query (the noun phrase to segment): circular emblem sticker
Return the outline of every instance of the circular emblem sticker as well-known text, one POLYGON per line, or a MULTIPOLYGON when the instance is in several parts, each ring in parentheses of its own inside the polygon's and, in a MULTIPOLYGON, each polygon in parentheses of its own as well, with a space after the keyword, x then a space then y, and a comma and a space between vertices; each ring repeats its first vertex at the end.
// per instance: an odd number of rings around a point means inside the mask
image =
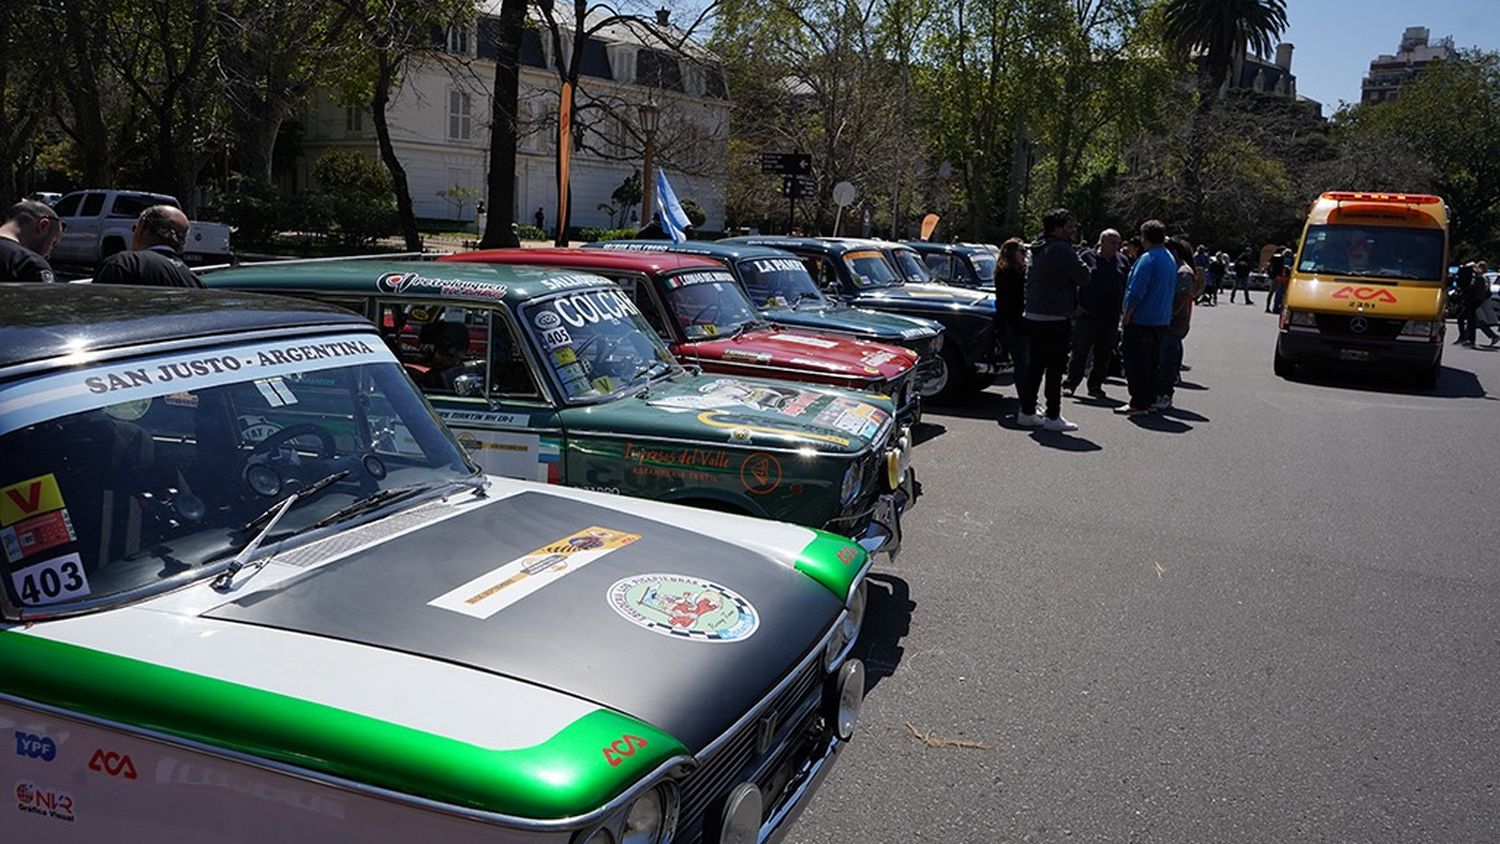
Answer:
POLYGON ((759 615, 749 601, 731 590, 708 581, 683 575, 657 573, 634 576, 617 581, 608 591, 608 601, 615 611, 631 622, 664 635, 707 642, 728 642, 746 639, 759 628, 759 615))
POLYGON ((555 313, 551 311, 544 311, 535 316, 534 323, 536 327, 543 330, 547 330, 557 328, 561 322, 560 317, 555 313))

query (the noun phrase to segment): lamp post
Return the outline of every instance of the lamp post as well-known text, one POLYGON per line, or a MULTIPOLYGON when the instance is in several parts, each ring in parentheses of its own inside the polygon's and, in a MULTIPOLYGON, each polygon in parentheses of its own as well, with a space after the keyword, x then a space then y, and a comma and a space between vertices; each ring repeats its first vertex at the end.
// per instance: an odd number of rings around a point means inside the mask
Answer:
POLYGON ((655 201, 655 181, 653 167, 654 139, 659 126, 660 108, 653 100, 639 105, 639 117, 642 131, 645 137, 643 170, 642 203, 641 215, 643 228, 650 225, 653 218, 655 201))

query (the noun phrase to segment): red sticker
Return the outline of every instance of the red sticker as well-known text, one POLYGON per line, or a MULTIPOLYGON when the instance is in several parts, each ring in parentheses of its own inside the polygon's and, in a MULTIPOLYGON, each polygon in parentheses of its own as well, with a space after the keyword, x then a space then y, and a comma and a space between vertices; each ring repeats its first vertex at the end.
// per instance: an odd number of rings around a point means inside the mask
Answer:
POLYGON ((637 750, 647 745, 646 739, 626 734, 603 749, 603 753, 612 768, 621 765, 624 758, 634 756, 637 750))
POLYGON ((33 554, 76 541, 76 536, 67 510, 63 509, 32 517, 0 530, 0 542, 9 561, 15 563, 33 554))
POLYGON ((128 755, 96 748, 88 766, 91 770, 107 774, 113 777, 121 777, 131 780, 137 779, 138 775, 131 759, 128 755))

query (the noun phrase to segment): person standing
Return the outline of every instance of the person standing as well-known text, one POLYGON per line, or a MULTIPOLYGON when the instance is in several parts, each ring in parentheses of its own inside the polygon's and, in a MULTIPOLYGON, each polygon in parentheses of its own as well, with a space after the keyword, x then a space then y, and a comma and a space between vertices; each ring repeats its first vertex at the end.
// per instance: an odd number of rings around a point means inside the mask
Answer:
POLYGON ((544 237, 545 235, 545 216, 543 208, 539 206, 534 213, 534 217, 535 227, 543 232, 544 237))
POLYGON ((1100 232, 1096 248, 1084 252, 1083 261, 1089 268, 1089 278, 1079 293, 1079 310, 1074 323, 1071 355, 1064 393, 1070 397, 1084 380, 1087 368, 1087 395, 1097 399, 1107 398, 1102 385, 1109 372, 1118 337, 1118 328, 1126 280, 1129 272, 1127 260, 1121 250, 1122 241, 1120 233, 1112 228, 1100 232))
POLYGON ((1060 415, 1062 381, 1067 363, 1072 319, 1078 305, 1078 291, 1089 280, 1089 271, 1073 248, 1078 222, 1066 208, 1055 208, 1043 215, 1044 235, 1030 246, 1031 262, 1026 275, 1025 290, 1024 329, 1030 340, 1030 359, 1020 392, 1021 408, 1016 420, 1021 427, 1040 427, 1056 432, 1077 430, 1077 426, 1060 415), (1045 378, 1045 415, 1037 415, 1037 395, 1045 378))
POLYGON ((91 283, 188 288, 200 288, 204 286, 197 276, 181 259, 180 252, 184 247, 189 230, 189 221, 181 209, 168 205, 154 205, 142 211, 132 229, 133 235, 131 251, 114 253, 101 263, 91 283))
POLYGON ((1471 324, 1469 303, 1473 281, 1472 268, 1467 265, 1461 265, 1454 276, 1450 300, 1454 303, 1457 331, 1457 337, 1454 342, 1455 346, 1470 343, 1473 332, 1471 324))
POLYGON ((35 282, 50 283, 56 279, 47 258, 60 240, 64 227, 55 210, 46 204, 35 200, 22 200, 9 207, 0 226, 0 282, 35 282))
POLYGON ((1023 320, 1026 274, 1025 245, 1021 239, 1012 237, 1000 246, 996 279, 995 335, 1002 342, 1013 363, 1013 382, 1019 394, 1024 380, 1029 358, 1029 342, 1025 333, 1023 320))
POLYGON ((1149 413, 1159 394, 1156 383, 1162 336, 1171 321, 1173 299, 1178 282, 1177 259, 1165 248, 1166 232, 1164 224, 1154 218, 1141 225, 1141 235, 1146 251, 1132 268, 1126 287, 1122 314, 1124 363, 1130 398, 1128 403, 1117 408, 1116 412, 1132 416, 1149 413))
POLYGON ((1486 266, 1482 263, 1470 265, 1472 276, 1470 290, 1469 332, 1467 345, 1474 346, 1477 340, 1477 332, 1482 331, 1489 339, 1489 346, 1493 347, 1500 343, 1500 337, 1493 328, 1497 321, 1488 281, 1484 276, 1486 266))
POLYGON ((1251 248, 1246 247, 1234 263, 1235 283, 1230 295, 1230 303, 1234 304, 1236 292, 1243 292, 1245 304, 1253 304, 1250 298, 1249 277, 1253 268, 1253 260, 1251 248))
POLYGON ((1151 408, 1155 410, 1171 409, 1176 385, 1180 377, 1183 355, 1183 342, 1189 330, 1192 309, 1202 289, 1202 283, 1190 261, 1191 254, 1186 244, 1176 239, 1169 239, 1166 245, 1178 263, 1172 308, 1171 320, 1161 337, 1156 380, 1157 396, 1151 408))
POLYGON ((1219 287, 1226 282, 1226 271, 1228 264, 1227 257, 1224 253, 1220 252, 1213 255, 1210 262, 1204 303, 1209 306, 1216 306, 1219 287))

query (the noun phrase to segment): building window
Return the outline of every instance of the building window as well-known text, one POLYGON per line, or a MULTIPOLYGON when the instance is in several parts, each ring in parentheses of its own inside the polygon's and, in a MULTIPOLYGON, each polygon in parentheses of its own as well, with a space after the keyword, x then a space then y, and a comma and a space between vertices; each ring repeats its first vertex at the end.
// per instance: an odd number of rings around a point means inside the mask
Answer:
POLYGON ((468 93, 452 90, 449 96, 448 121, 448 139, 453 140, 469 141, 472 136, 472 99, 468 93))
POLYGON ((448 52, 456 55, 465 56, 470 55, 471 38, 469 28, 464 26, 449 27, 447 39, 448 52))
POLYGON ((361 106, 350 105, 346 107, 346 132, 353 133, 363 132, 362 120, 363 116, 363 110, 361 106))

